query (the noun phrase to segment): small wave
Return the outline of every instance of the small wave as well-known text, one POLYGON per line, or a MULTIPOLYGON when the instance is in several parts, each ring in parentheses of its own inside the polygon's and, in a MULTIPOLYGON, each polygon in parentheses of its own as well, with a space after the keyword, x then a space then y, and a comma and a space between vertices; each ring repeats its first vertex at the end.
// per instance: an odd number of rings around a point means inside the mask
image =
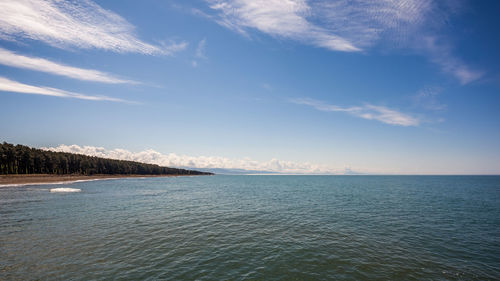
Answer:
POLYGON ((31 191, 48 191, 51 189, 41 188, 26 188, 26 190, 31 191))
POLYGON ((62 181, 60 182, 51 182, 45 183, 47 182, 39 183, 29 183, 11 184, 4 184, 0 185, 0 187, 17 187, 24 186, 41 185, 53 185, 70 184, 76 182, 74 181, 62 181))
POLYGON ((31 183, 9 184, 0 184, 0 187, 15 187, 39 185, 57 185, 70 184, 84 182, 88 182, 101 180, 105 180, 120 179, 118 178, 99 178, 95 179, 82 179, 78 180, 62 181, 51 182, 47 182, 35 183, 37 182, 31 183))
POLYGON ((51 191, 49 192, 81 192, 81 189, 73 188, 53 188, 49 190, 51 191))

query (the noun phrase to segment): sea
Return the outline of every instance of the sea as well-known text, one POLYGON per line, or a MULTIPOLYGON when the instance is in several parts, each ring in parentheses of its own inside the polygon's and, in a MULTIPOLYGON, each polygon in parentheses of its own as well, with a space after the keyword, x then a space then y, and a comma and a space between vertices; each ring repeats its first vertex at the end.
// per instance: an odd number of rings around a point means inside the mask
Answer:
POLYGON ((293 176, 289 175, 237 176, 216 175, 212 176, 158 178, 133 178, 79 182, 70 184, 0 187, 0 280, 500 280, 500 176, 293 176))

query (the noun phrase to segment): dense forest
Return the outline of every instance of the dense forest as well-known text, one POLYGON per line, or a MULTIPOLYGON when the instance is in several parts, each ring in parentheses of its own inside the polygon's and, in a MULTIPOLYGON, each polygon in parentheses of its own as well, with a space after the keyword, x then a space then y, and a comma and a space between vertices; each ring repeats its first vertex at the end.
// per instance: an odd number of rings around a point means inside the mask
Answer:
POLYGON ((126 161, 102 158, 77 154, 59 152, 55 152, 32 148, 22 145, 15 145, 4 142, 0 144, 0 174, 6 175, 15 174, 49 174, 66 175, 71 174, 86 175, 105 174, 110 175, 114 174, 133 175, 207 175, 212 174, 197 171, 182 169, 163 167, 156 165, 130 161, 126 161))

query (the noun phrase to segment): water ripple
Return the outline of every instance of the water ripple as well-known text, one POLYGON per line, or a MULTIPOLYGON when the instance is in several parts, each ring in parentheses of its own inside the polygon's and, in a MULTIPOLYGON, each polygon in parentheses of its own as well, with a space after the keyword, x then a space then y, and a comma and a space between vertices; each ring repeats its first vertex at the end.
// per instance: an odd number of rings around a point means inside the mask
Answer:
POLYGON ((315 280, 339 279, 360 280, 500 280, 500 177, 400 177, 216 176, 206 177, 103 181, 78 183, 73 186, 86 191, 62 196, 35 187, 0 190, 0 280, 8 280, 315 280))

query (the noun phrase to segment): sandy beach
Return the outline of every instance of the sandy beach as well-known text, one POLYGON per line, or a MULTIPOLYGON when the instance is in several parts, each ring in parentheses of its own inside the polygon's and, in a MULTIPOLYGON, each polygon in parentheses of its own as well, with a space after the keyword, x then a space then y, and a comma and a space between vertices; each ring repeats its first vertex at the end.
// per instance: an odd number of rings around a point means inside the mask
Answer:
POLYGON ((181 176, 179 175, 93 175, 89 176, 83 175, 64 175, 34 174, 32 175, 0 175, 0 188, 3 187, 22 185, 50 184, 66 183, 78 181, 99 180, 109 179, 126 178, 158 177, 170 177, 181 176))

